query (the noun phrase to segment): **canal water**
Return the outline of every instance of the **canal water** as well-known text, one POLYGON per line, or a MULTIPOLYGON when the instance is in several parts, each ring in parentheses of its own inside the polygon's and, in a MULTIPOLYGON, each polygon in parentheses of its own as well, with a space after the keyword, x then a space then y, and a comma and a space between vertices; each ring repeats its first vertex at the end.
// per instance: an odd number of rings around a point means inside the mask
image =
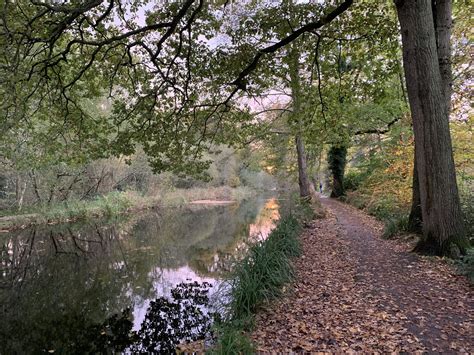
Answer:
POLYGON ((184 208, 172 208, 115 218, 111 220, 93 221, 52 226, 40 226, 10 233, 0 234, 0 354, 49 353, 171 353, 178 343, 195 340, 208 336, 210 326, 216 313, 215 304, 219 304, 220 284, 237 256, 244 253, 249 242, 267 237, 279 216, 279 205, 276 199, 261 198, 223 206, 188 206, 184 208))

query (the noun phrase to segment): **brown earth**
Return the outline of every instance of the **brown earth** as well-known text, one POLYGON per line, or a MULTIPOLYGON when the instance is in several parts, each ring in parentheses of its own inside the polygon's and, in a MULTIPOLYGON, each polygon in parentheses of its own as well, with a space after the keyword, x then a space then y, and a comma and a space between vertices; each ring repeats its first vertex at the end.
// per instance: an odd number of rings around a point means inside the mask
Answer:
POLYGON ((473 289, 465 277, 457 275, 453 267, 440 259, 419 256, 409 252, 411 245, 405 242, 385 240, 381 238, 382 224, 359 210, 334 200, 322 199, 328 213, 327 218, 314 221, 302 234, 303 256, 295 260, 296 282, 286 297, 269 306, 258 314, 252 338, 260 352, 307 352, 311 351, 336 352, 427 352, 474 353, 474 310, 473 289))

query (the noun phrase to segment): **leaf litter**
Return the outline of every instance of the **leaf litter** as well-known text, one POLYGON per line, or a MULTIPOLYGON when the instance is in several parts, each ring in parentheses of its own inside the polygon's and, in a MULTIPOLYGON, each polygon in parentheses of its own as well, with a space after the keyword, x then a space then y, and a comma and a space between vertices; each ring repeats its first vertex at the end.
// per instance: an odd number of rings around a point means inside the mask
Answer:
POLYGON ((268 306, 257 315, 255 329, 251 336, 255 343, 258 352, 391 352, 407 352, 414 353, 431 352, 474 353, 474 314, 473 289, 466 278, 457 274, 451 265, 438 258, 422 257, 409 252, 411 245, 405 241, 385 240, 381 238, 383 226, 379 221, 359 210, 334 200, 322 199, 328 213, 325 219, 313 221, 301 236, 303 255, 294 262, 296 277, 294 285, 283 298, 268 306))

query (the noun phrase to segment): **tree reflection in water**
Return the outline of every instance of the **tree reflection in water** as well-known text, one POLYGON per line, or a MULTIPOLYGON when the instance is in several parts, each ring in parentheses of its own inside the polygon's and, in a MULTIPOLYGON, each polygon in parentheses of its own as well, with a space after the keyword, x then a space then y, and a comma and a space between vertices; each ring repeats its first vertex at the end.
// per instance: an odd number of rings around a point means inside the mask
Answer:
POLYGON ((210 312, 209 290, 212 285, 206 282, 202 283, 193 282, 178 284, 171 292, 171 298, 160 297, 151 302, 141 328, 138 332, 132 331, 131 313, 129 308, 125 310, 119 315, 114 315, 101 325, 90 327, 83 338, 85 344, 76 344, 76 350, 80 352, 107 353, 117 351, 131 353, 161 353, 166 354, 175 353, 176 346, 181 343, 203 339, 210 336, 210 328, 217 313, 210 312))
MULTIPOLYGON (((261 230, 252 227, 252 231, 262 233, 274 214, 268 213, 268 200, 258 199, 231 206, 215 206, 208 208, 167 209, 112 219, 51 226, 43 225, 0 235, 0 354, 44 353, 50 351, 57 353, 74 353, 147 352, 166 352, 172 344, 201 337, 206 331, 210 315, 202 303, 208 302, 200 296, 195 287, 188 291, 170 292, 179 283, 188 280, 218 284, 223 272, 227 271, 236 257, 245 251, 246 242, 251 238, 250 225, 262 226, 261 230), (179 311, 183 321, 172 317, 179 311), (202 327, 195 325, 200 318, 202 327)), ((213 293, 214 288, 203 293, 213 293)))

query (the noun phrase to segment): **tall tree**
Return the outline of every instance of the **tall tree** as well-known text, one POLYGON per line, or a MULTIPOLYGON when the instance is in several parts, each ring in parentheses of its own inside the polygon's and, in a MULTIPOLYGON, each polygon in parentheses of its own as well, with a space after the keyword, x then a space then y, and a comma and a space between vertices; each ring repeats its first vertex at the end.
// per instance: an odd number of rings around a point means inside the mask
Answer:
POLYGON ((297 41, 292 44, 289 53, 289 71, 291 91, 292 107, 291 119, 293 120, 296 126, 296 132, 295 141, 297 154, 298 168, 298 179, 301 198, 312 198, 316 199, 316 196, 312 196, 312 192, 314 189, 308 175, 307 160, 304 143, 303 130, 304 129, 302 119, 303 112, 302 107, 303 94, 300 79, 300 54, 297 47, 298 43, 297 41))
MULTIPOLYGON (((449 107, 446 103, 449 95, 443 83, 443 78, 448 72, 440 69, 440 63, 448 65, 438 53, 437 34, 431 1, 427 0, 412 1, 396 0, 395 2, 401 29, 404 67, 408 96, 412 115, 416 150, 416 168, 418 173, 423 224, 423 237, 415 250, 440 255, 450 255, 465 251, 468 244, 460 206, 449 127, 449 107)), ((440 6, 437 10, 436 19, 451 19, 450 6, 440 6)), ((440 30, 444 36, 447 34, 440 30)))
MULTIPOLYGON (((442 81, 442 87, 445 99, 444 103, 448 112, 448 120, 451 107, 452 81, 451 54, 451 37, 452 17, 451 19, 452 7, 451 0, 432 0, 433 21, 434 21, 438 60, 439 67, 442 81)), ((409 230, 416 232, 422 232, 422 219, 421 200, 419 188, 419 184, 418 171, 416 167, 416 154, 415 152, 413 178, 413 188, 412 205, 409 217, 409 230)), ((415 151, 416 153, 416 144, 415 151)))

